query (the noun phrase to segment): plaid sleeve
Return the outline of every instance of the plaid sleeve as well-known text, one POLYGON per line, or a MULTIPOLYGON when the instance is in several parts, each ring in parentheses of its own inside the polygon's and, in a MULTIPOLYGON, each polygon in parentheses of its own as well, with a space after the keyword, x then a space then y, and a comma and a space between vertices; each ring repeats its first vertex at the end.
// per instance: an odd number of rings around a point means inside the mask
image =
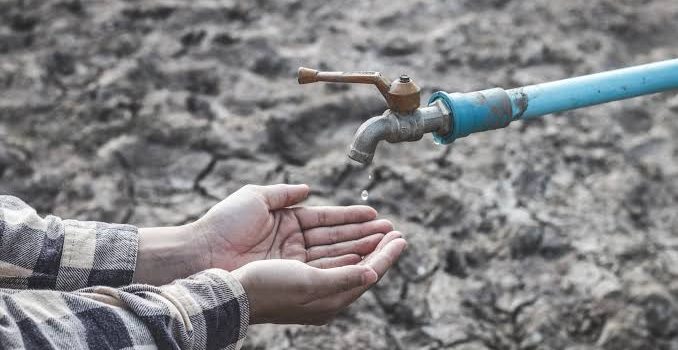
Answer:
POLYGON ((19 199, 9 196, 0 196, 0 288, 25 289, 54 289, 68 291, 95 285, 119 286, 131 283, 136 263, 138 244, 137 228, 133 226, 69 220, 63 220, 54 216, 40 217, 35 210, 19 199))
POLYGON ((0 289, 0 313, 2 320, 0 331, 0 349, 7 349, 157 349, 221 349, 236 350, 242 347, 249 322, 249 307, 247 298, 241 285, 230 273, 219 269, 211 269, 161 287, 146 285, 131 285, 117 289, 110 287, 92 287, 73 292, 42 290, 18 290, 0 289))

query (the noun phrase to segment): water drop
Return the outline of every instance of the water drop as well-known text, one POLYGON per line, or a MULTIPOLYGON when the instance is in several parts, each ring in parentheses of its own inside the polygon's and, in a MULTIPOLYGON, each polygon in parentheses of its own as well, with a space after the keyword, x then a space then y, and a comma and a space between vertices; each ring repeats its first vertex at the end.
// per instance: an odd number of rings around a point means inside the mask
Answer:
POLYGON ((435 143, 433 144, 440 145, 441 143, 439 139, 434 137, 433 142, 435 143))
POLYGON ((371 180, 373 177, 371 173, 368 175, 368 179, 371 180))
POLYGON ((364 202, 365 201, 368 199, 369 194, 367 190, 363 190, 361 194, 361 198, 364 202))
POLYGON ((423 266, 418 266, 417 269, 417 274, 420 275, 420 276, 425 274, 426 272, 426 268, 423 266))

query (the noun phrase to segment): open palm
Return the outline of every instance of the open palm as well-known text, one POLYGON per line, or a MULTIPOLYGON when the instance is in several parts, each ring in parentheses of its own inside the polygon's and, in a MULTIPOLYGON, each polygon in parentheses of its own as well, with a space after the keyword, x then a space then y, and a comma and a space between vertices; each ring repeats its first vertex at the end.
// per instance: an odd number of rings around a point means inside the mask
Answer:
POLYGON ((209 266, 222 268, 230 271, 256 260, 273 259, 294 259, 319 268, 331 268, 360 262, 363 256, 367 255, 375 249, 386 233, 394 228, 388 220, 375 220, 377 214, 375 210, 367 206, 327 207, 290 207, 301 202, 308 196, 309 188, 305 185, 281 185, 268 186, 247 185, 217 204, 195 223, 200 229, 202 243, 208 245, 204 251, 209 251, 209 266))

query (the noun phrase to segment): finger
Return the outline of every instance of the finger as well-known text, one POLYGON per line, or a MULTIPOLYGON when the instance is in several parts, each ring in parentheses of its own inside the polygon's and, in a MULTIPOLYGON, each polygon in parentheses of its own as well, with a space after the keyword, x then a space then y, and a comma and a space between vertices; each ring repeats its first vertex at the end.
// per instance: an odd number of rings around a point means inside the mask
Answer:
POLYGON ((304 232, 304 236, 307 248, 312 246, 333 244, 346 241, 355 240, 376 233, 386 233, 393 230, 393 225, 389 220, 374 220, 362 223, 341 225, 337 226, 321 227, 312 228, 304 232))
POLYGON ((307 263, 311 266, 322 269, 326 269, 344 266, 349 265, 353 265, 359 263, 362 259, 360 255, 354 254, 349 254, 336 257, 330 257, 317 259, 307 263))
POLYGON ((392 232, 388 232, 375 248, 373 252, 364 257, 363 261, 360 263, 362 264, 366 263, 385 247, 388 243, 398 238, 402 238, 403 234, 399 231, 390 231, 392 232))
MULTIPOLYGON (((407 246, 406 241, 393 233, 400 233, 395 231, 383 238, 382 242, 391 238, 379 251, 375 251, 370 257, 362 261, 368 263, 364 266, 371 266, 378 276, 378 281, 385 275, 388 270, 397 260, 407 246)), ((371 284, 358 287, 344 293, 319 300, 320 303, 340 303, 340 305, 348 305, 357 299, 367 290, 371 287, 371 284)))
POLYGON ((378 277, 377 273, 368 266, 348 265, 349 266, 338 267, 324 270, 320 270, 319 276, 316 280, 317 290, 316 299, 318 299, 352 290, 354 288, 371 285, 377 281, 378 277))
POLYGON ((354 302, 375 284, 373 283, 353 288, 347 291, 337 294, 330 295, 307 304, 308 307, 313 309, 334 312, 339 311, 347 307, 354 302))
POLYGON ((367 255, 359 264, 364 265, 368 263, 372 259, 382 250, 384 246, 395 239, 402 237, 402 233, 398 231, 392 231, 387 233, 384 237, 378 244, 374 251, 367 255))
MULTIPOLYGON (((391 231, 384 236, 372 253, 369 254, 358 264, 363 265, 367 265, 378 256, 379 252, 381 252, 388 243, 403 236, 402 232, 396 231, 391 231)), ((381 279, 381 275, 380 276, 381 279)))
POLYGON ((371 267, 379 276, 380 279, 392 266, 395 263, 407 246, 407 242, 401 238, 397 238, 389 242, 373 255, 365 259, 367 261, 362 265, 371 267))
POLYGON ((303 230, 321 226, 331 226, 356 223, 364 222, 372 220, 376 218, 377 214, 376 210, 368 206, 323 206, 295 208, 295 213, 303 230))
POLYGON ((383 234, 374 234, 357 240, 328 245, 316 246, 312 247, 307 250, 307 261, 309 262, 320 258, 340 256, 347 254, 357 254, 363 256, 372 252, 384 236, 383 234))
POLYGON ((259 192, 265 199, 270 209, 274 210, 291 206, 299 203, 307 198, 310 190, 309 186, 304 184, 297 185, 279 184, 266 186, 255 186, 255 191, 259 192))
POLYGON ((376 252, 380 251, 386 244, 393 240, 397 238, 401 238, 403 235, 401 232, 397 231, 391 231, 387 233, 382 241, 380 241, 378 245, 375 249, 376 252))

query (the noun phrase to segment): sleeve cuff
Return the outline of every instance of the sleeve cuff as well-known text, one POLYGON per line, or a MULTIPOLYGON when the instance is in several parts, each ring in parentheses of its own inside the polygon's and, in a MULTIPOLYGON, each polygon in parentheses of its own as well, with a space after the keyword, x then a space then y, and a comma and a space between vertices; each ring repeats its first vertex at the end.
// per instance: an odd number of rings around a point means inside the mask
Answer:
POLYGON ((221 269, 209 269, 182 280, 174 282, 183 286, 181 294, 188 294, 181 298, 190 322, 192 345, 198 348, 231 349, 240 349, 244 343, 249 324, 250 311, 248 299, 242 286, 229 272, 221 269))
POLYGON ((130 284, 135 270, 138 247, 138 230, 135 226, 119 224, 110 224, 98 222, 85 221, 63 220, 64 238, 63 249, 56 282, 56 290, 71 291, 91 286, 107 286, 116 287, 130 284))

